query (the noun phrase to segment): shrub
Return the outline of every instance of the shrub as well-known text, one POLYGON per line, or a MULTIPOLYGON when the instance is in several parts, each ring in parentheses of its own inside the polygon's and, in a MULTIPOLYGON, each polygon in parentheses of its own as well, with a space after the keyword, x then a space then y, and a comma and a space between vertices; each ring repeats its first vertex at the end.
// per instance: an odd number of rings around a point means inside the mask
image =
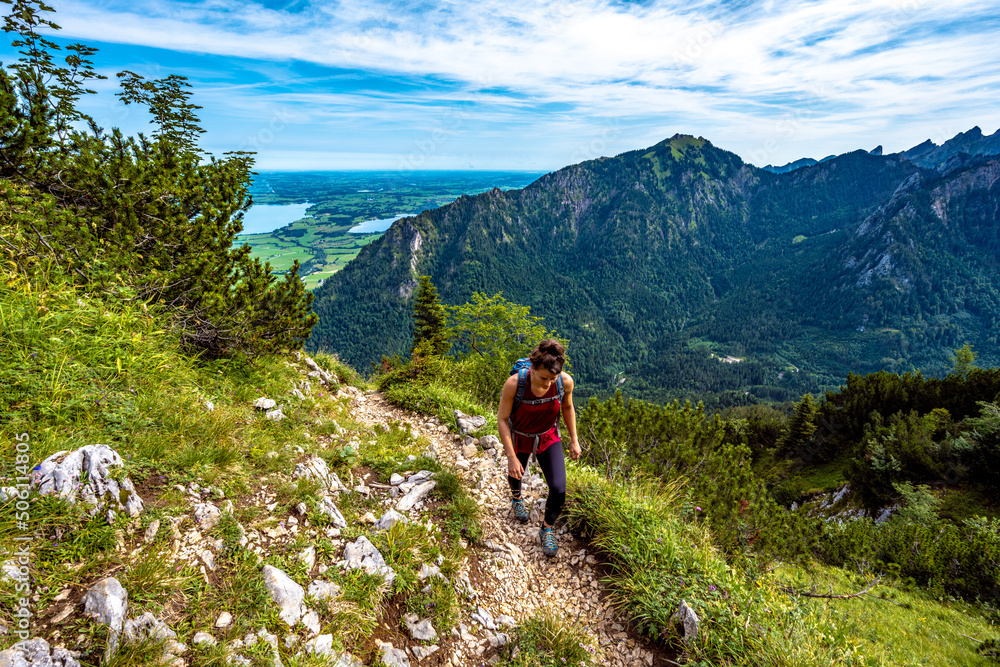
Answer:
POLYGON ((882 567, 890 573, 909 579, 941 594, 953 594, 970 600, 981 599, 996 604, 1000 599, 1000 519, 974 518, 957 525, 940 521, 909 522, 895 517, 880 525, 869 519, 859 519, 838 524, 827 524, 824 536, 816 545, 817 554, 830 565, 853 565, 857 562, 867 562, 870 567, 882 567))

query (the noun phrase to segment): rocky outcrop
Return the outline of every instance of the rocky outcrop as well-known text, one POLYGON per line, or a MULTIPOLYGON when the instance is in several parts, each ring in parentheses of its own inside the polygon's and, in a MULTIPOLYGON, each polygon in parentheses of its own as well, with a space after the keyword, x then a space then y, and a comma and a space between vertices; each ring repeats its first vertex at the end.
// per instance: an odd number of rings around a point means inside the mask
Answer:
POLYGON ((34 490, 41 495, 57 495, 73 502, 81 498, 92 506, 91 514, 95 514, 108 505, 125 511, 132 517, 139 516, 144 506, 132 482, 124 473, 124 462, 119 454, 108 445, 96 444, 82 447, 74 451, 60 451, 48 457, 33 471, 31 479, 34 490))

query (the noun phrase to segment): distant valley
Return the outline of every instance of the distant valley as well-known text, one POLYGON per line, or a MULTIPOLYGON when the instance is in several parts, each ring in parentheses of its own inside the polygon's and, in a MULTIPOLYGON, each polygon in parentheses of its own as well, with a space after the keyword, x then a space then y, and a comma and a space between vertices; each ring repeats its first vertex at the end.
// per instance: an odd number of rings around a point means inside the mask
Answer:
POLYGON ((262 172, 253 181, 254 208, 247 213, 248 219, 265 208, 268 216, 280 221, 281 207, 288 206, 287 218, 270 226, 264 233, 251 233, 254 229, 245 227, 245 233, 238 237, 236 244, 250 243, 254 255, 270 263, 274 272, 285 273, 299 260, 302 275, 308 289, 313 289, 345 266, 364 246, 380 237, 393 220, 450 203, 462 195, 475 194, 497 187, 503 189, 523 187, 541 175, 533 172, 464 172, 432 171, 420 172, 262 172))

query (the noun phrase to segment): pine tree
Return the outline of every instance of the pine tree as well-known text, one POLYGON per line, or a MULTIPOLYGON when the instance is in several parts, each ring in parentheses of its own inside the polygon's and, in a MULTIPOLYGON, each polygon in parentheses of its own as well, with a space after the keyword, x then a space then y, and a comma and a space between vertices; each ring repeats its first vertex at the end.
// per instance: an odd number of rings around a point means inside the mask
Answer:
POLYGON ((791 454, 810 441, 817 428, 816 423, 816 418, 818 414, 818 407, 811 393, 806 393, 795 407, 795 412, 786 430, 777 443, 779 452, 791 454))
POLYGON ((215 355, 234 353, 259 354, 301 346, 317 319, 295 265, 282 282, 267 265, 250 256, 250 246, 233 247, 244 213, 252 204, 249 189, 253 161, 251 153, 236 151, 217 158, 200 151, 196 142, 202 131, 185 77, 173 76, 151 81, 127 71, 119 74, 122 102, 145 106, 152 116, 153 136, 125 137, 116 127, 107 133, 75 106, 81 95, 94 93, 83 84, 98 77, 89 59, 95 49, 74 44, 63 68, 52 55, 61 48, 40 34, 39 29, 58 30, 57 25, 42 15, 53 10, 41 2, 11 0, 12 8, 3 25, 23 57, 5 70, 0 67, 0 195, 5 198, 10 221, 0 220, 0 247, 11 254, 22 271, 53 262, 83 285, 162 306, 185 343, 195 351, 215 355))
POLYGON ((414 310, 413 314, 414 324, 413 350, 417 349, 422 343, 435 354, 442 355, 448 352, 451 345, 448 338, 446 309, 440 301, 436 287, 432 284, 430 276, 421 276, 414 302, 414 310))

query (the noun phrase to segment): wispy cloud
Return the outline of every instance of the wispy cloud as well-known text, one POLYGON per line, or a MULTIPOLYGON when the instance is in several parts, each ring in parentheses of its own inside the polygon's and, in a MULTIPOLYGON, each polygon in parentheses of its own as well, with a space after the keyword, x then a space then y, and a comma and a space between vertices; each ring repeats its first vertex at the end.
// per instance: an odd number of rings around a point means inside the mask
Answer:
POLYGON ((979 124, 990 130, 999 125, 1000 58, 995 47, 1000 12, 989 2, 909 0, 768 0, 764 2, 613 2, 606 0, 369 1, 311 2, 303 0, 256 2, 156 0, 68 0, 54 4, 64 36, 75 40, 155 48, 165 70, 178 63, 196 83, 207 121, 223 127, 220 142, 259 132, 279 110, 294 119, 262 149, 261 157, 299 154, 295 145, 311 133, 313 149, 344 166, 360 153, 407 156, 426 135, 441 134, 428 166, 452 166, 446 160, 470 161, 457 144, 478 150, 483 166, 558 167, 616 126, 613 138, 602 140, 608 153, 639 147, 677 131, 696 132, 757 162, 778 162, 883 143, 891 151, 979 124), (529 165, 512 163, 529 155, 529 165))

